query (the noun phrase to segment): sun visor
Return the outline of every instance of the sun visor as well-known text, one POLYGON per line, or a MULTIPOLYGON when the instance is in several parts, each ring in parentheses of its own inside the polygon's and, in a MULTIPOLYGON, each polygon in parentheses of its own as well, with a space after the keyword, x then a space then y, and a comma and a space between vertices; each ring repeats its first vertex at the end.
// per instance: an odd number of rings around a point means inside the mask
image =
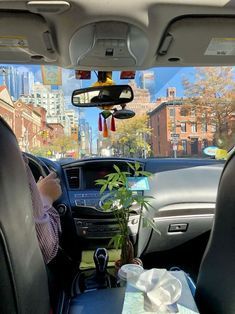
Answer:
POLYGON ((235 35, 234 31, 235 27, 235 18, 207 17, 185 17, 171 23, 167 29, 159 47, 157 53, 157 63, 165 65, 174 66, 183 64, 184 66, 191 65, 199 66, 208 65, 234 65, 235 49, 235 35))
POLYGON ((138 66, 142 65, 148 51, 149 43, 147 36, 142 30, 135 26, 122 22, 108 21, 106 22, 101 22, 90 24, 78 30, 71 39, 69 49, 72 66, 77 67, 87 67, 94 68, 94 64, 98 70, 99 66, 103 69, 108 67, 115 68, 125 68, 138 66))
POLYGON ((2 63, 6 62, 7 63, 16 63, 50 63, 56 61, 57 57, 49 28, 44 19, 38 15, 29 13, 15 13, 0 12, 0 58, 2 63))

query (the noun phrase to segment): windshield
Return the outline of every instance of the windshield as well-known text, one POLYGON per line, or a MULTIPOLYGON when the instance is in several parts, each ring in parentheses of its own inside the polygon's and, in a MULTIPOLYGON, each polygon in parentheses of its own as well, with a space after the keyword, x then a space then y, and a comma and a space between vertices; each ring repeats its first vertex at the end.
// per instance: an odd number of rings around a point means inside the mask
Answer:
POLYGON ((73 90, 91 86, 97 81, 97 75, 94 71, 85 80, 76 75, 74 70, 63 69, 50 66, 43 67, 35 65, 1 65, 0 72, 1 85, 0 90, 0 114, 6 120, 13 130, 23 151, 54 160, 64 160, 71 161, 78 158, 97 157, 136 157, 140 158, 159 157, 175 158, 184 157, 194 157, 215 158, 216 150, 220 150, 221 158, 225 157, 225 152, 232 148, 235 142, 235 111, 234 102, 235 92, 234 67, 213 67, 201 68, 189 67, 155 68, 144 71, 136 71, 134 79, 121 79, 121 72, 112 72, 112 80, 117 84, 127 84, 132 87, 134 94, 134 100, 126 105, 111 111, 106 108, 82 108, 74 107, 71 103, 71 97, 73 90))

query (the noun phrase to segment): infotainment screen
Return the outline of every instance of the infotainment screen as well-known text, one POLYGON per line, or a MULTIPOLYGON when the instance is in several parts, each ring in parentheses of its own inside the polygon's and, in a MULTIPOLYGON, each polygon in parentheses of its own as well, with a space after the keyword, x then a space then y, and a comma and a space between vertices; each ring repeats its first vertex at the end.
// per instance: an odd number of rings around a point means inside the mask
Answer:
MULTIPOLYGON (((104 166, 102 162, 100 165, 98 163, 95 168, 94 166, 91 167, 84 167, 83 170, 83 180, 85 183, 85 188, 88 189, 95 189, 99 190, 100 188, 101 187, 95 184, 95 180, 104 178, 104 176, 110 173, 115 172, 114 167, 113 169, 113 164, 107 165, 104 166)), ((118 166, 122 171, 124 170, 127 171, 128 167, 127 165, 123 164, 118 166)))

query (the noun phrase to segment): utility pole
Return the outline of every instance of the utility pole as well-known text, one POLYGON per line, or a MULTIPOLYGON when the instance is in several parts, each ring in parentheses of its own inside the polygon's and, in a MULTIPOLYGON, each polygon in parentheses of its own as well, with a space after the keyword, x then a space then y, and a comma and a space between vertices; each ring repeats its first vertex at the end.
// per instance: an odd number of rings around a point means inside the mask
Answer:
POLYGON ((78 107, 78 131, 77 136, 78 136, 77 140, 78 144, 78 157, 80 160, 81 156, 81 131, 80 116, 80 111, 78 107))
MULTIPOLYGON (((173 137, 172 142, 173 140, 173 146, 174 158, 177 158, 177 149, 178 139, 177 139, 173 137)), ((176 134, 176 109, 174 99, 173 101, 174 117, 174 134, 176 134)))

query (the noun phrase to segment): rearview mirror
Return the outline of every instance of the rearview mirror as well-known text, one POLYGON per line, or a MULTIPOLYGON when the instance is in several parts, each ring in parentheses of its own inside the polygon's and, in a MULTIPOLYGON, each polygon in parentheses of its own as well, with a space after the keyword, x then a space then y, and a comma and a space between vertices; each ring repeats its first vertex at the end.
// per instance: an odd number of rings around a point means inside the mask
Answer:
POLYGON ((97 107, 117 105, 127 103, 133 100, 134 96, 132 88, 128 85, 111 85, 107 86, 98 86, 80 89, 74 91, 72 95, 72 105, 79 107, 97 107))

